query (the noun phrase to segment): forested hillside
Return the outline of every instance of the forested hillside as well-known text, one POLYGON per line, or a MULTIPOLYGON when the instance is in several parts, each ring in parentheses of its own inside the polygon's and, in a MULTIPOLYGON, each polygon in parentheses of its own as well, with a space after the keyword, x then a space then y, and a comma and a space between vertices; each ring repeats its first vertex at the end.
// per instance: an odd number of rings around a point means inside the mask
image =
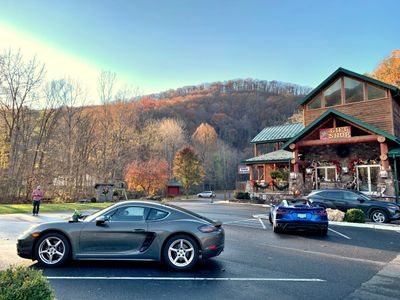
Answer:
MULTIPOLYGON (((45 190, 46 198, 73 201, 83 197, 88 198, 94 195, 94 184, 101 182, 118 182, 126 179, 128 166, 147 166, 143 170, 165 166, 162 178, 173 179, 174 158, 178 150, 189 144, 197 153, 204 172, 203 184, 197 188, 225 189, 234 187, 238 162, 252 155, 249 142, 263 127, 285 122, 294 111, 298 101, 309 89, 297 85, 273 81, 237 80, 186 87, 153 95, 135 97, 129 91, 116 89, 116 73, 102 72, 98 78, 99 105, 87 106, 84 84, 70 79, 62 79, 46 81, 44 65, 34 59, 24 59, 21 53, 9 51, 0 56, 0 202, 27 201, 34 186, 40 184, 45 190)), ((129 185, 132 190, 140 192, 141 187, 129 185)))
POLYGON ((249 141, 265 126, 279 124, 287 121, 288 117, 292 115, 297 106, 297 101, 310 91, 310 88, 274 81, 261 81, 248 79, 246 80, 237 80, 220 83, 203 84, 198 86, 187 87, 141 98, 139 102, 144 110, 148 111, 147 115, 151 118, 159 119, 164 118, 179 118, 184 122, 189 133, 193 133, 200 124, 205 122, 214 127, 220 139, 237 149, 242 150, 249 146, 249 141))

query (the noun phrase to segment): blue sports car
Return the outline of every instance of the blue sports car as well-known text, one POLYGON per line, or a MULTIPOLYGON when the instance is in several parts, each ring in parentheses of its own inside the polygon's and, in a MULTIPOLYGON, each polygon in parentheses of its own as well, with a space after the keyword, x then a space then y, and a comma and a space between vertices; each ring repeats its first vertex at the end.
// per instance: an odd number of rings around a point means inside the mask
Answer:
POLYGON ((328 220, 325 208, 313 206, 307 199, 291 199, 287 200, 282 200, 279 204, 272 206, 269 216, 269 220, 273 227, 273 232, 278 233, 287 230, 292 230, 311 231, 318 232, 322 235, 326 235, 328 230, 328 220))

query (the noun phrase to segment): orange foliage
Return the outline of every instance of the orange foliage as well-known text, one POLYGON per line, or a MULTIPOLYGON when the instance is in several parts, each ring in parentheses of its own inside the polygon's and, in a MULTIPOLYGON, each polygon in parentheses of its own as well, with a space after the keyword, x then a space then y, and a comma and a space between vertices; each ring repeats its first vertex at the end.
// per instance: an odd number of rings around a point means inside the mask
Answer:
POLYGON ((389 57, 385 58, 378 66, 371 75, 375 78, 382 81, 400 88, 400 50, 394 50, 389 57))
POLYGON ((128 189, 133 190, 144 191, 148 195, 153 195, 159 190, 164 188, 168 178, 168 165, 166 161, 162 160, 151 159, 144 162, 138 161, 134 161, 128 165, 125 174, 125 179, 128 184, 128 189))
POLYGON ((144 110, 150 110, 154 108, 159 106, 160 105, 159 101, 157 101, 151 98, 147 97, 142 97, 144 98, 141 98, 139 103, 140 103, 144 110))

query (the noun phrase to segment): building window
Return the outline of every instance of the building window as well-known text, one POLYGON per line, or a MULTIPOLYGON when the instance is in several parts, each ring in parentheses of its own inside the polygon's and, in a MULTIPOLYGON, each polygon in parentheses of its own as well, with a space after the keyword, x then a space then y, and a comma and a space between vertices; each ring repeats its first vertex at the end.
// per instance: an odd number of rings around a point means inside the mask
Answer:
POLYGON ((376 192, 378 189, 378 180, 380 169, 380 165, 360 165, 356 167, 357 179, 357 189, 362 192, 369 194, 376 192))
POLYGON ((345 103, 351 103, 363 101, 364 97, 364 91, 363 87, 364 85, 362 82, 345 77, 344 78, 345 99, 345 103))
POLYGON ((337 179, 336 166, 328 166, 324 167, 318 167, 317 170, 316 174, 317 176, 317 182, 327 182, 336 181, 337 179))
POLYGON ((322 104, 321 106, 321 94, 317 96, 308 104, 308 108, 311 109, 317 109, 321 108, 322 104))
POLYGON ((386 92, 385 90, 381 89, 369 84, 367 84, 367 95, 368 95, 367 99, 370 100, 385 98, 387 97, 386 92))
POLYGON ((334 83, 329 87, 329 88, 324 91, 325 107, 329 107, 341 104, 341 79, 339 79, 334 83))

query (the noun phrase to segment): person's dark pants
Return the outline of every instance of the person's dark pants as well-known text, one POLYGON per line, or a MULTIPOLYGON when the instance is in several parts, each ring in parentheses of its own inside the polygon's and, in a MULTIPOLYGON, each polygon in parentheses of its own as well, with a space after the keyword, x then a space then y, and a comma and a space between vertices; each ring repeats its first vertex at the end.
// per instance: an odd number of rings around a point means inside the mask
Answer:
POLYGON ((35 216, 35 214, 38 215, 39 211, 40 204, 40 200, 34 200, 33 203, 33 210, 32 212, 35 216))

